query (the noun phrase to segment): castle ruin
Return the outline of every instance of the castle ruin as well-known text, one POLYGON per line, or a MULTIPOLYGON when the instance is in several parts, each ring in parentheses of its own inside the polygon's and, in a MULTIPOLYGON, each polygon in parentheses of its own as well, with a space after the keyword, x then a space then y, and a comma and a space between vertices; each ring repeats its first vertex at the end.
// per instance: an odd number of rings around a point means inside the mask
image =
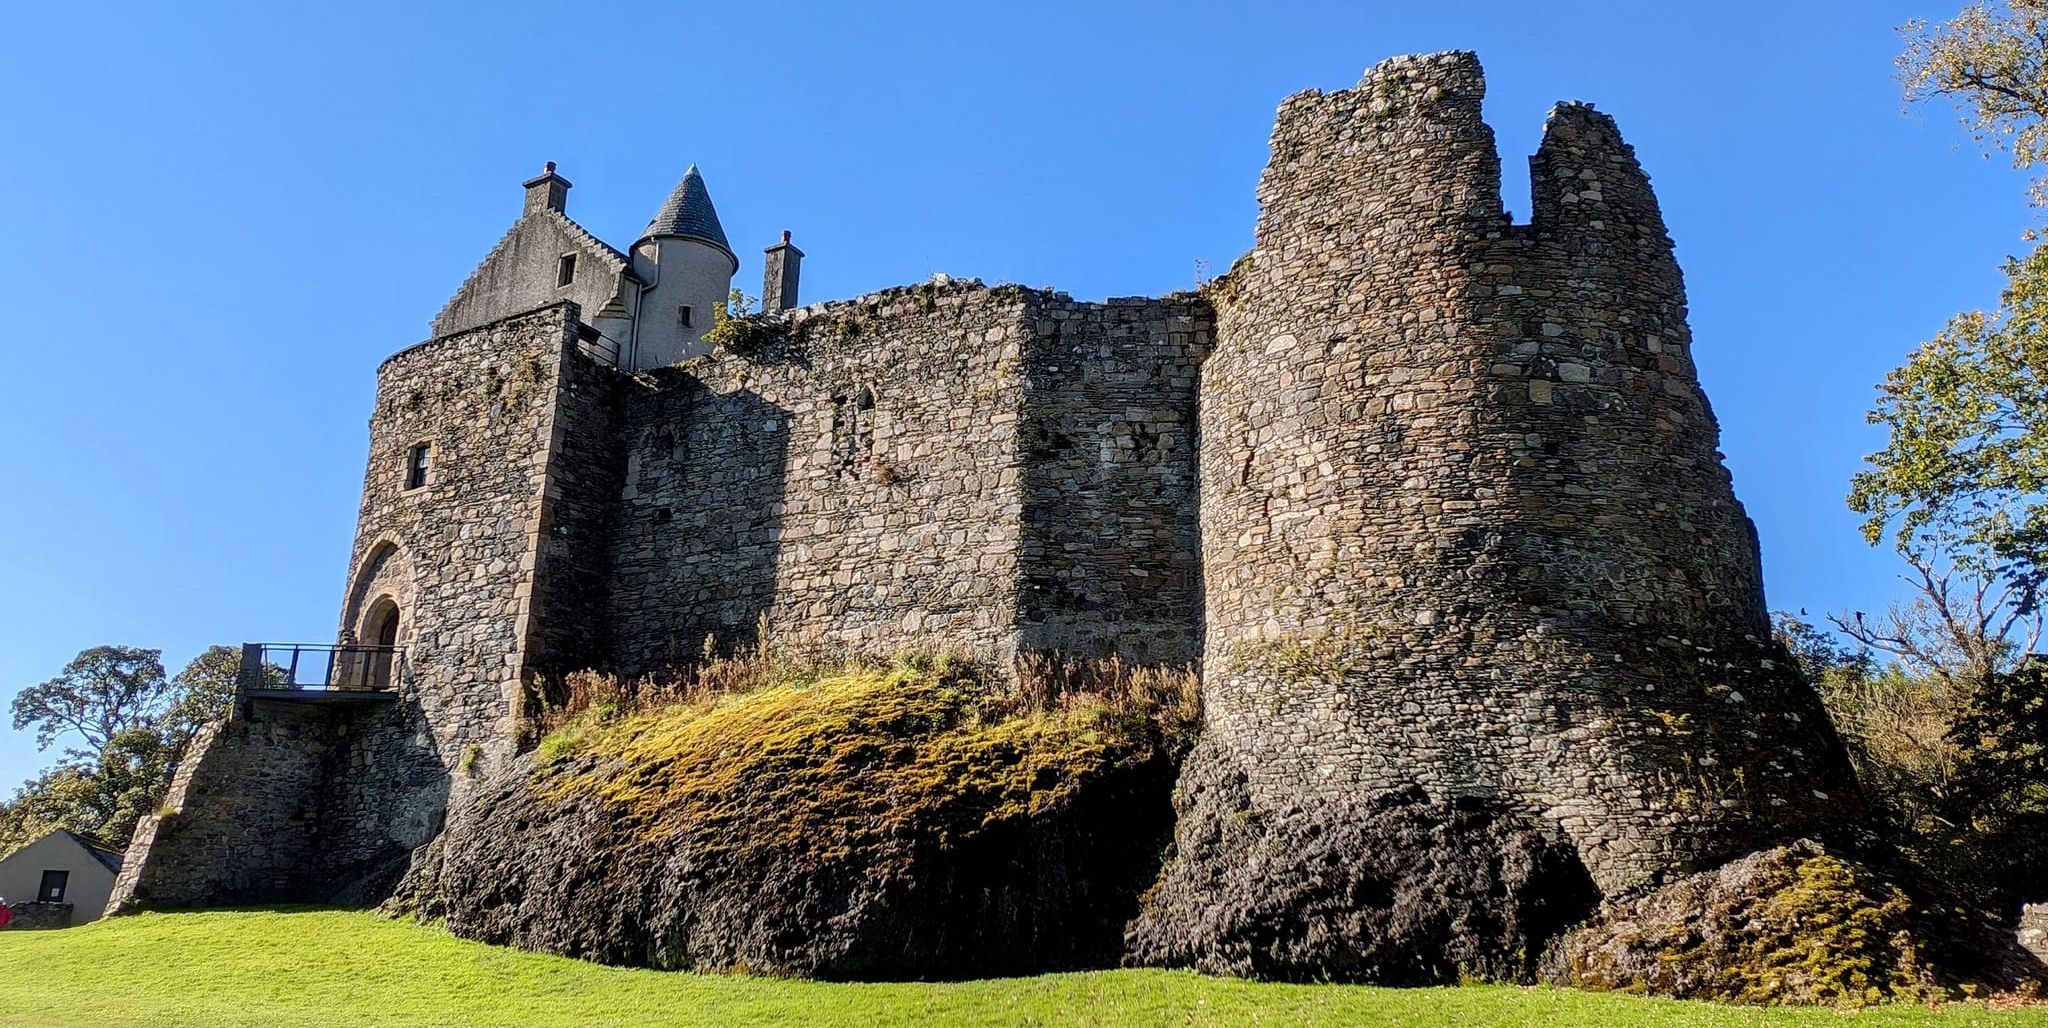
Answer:
MULTIPOLYGON (((1277 115, 1254 250, 1200 293, 1083 303, 1056 292, 938 280, 846 300, 798 306, 799 252, 786 237, 766 251, 762 312, 735 346, 705 344, 739 265, 695 167, 629 249, 613 249, 567 217, 567 182, 552 169, 528 183, 524 214, 434 321, 433 336, 380 366, 359 524, 329 674, 363 685, 313 698, 256 675, 235 719, 205 731, 180 769, 167 810, 139 827, 114 904, 194 905, 376 896, 464 799, 469 769, 514 759, 525 719, 553 676, 584 668, 653 675, 757 633, 877 651, 918 643, 974 654, 998 667, 1033 652, 1202 668, 1204 733, 1184 772, 1183 843, 1226 819, 1315 817, 1371 792, 1401 787, 1504 804, 1568 842, 1602 891, 1616 895, 1812 831, 1854 800, 1855 784, 1816 698, 1770 640, 1756 538, 1717 453, 1718 429, 1695 375, 1681 276, 1648 180, 1610 118, 1581 103, 1555 107, 1532 165, 1533 218, 1517 225, 1505 213, 1477 58, 1457 52, 1385 61, 1353 89, 1289 96, 1277 115)), ((1172 902, 1200 904, 1235 857, 1184 853, 1166 872, 1172 902)))

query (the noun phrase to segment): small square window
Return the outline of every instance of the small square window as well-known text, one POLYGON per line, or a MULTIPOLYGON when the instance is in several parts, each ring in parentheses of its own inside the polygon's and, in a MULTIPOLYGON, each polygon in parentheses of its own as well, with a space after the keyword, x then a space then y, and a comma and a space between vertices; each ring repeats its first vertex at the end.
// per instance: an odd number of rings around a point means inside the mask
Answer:
POLYGON ((692 327, 693 323, 693 308, 689 305, 683 305, 678 307, 678 325, 685 328, 692 327))
POLYGON ((38 893, 38 903, 62 903, 68 886, 68 870, 46 870, 42 872, 38 893))
POLYGON ((565 254, 558 259, 557 278, 557 286, 566 286, 572 284, 574 280, 576 267, 576 254, 565 254))
POLYGON ((408 453, 405 476, 405 489, 409 490, 418 489, 426 484, 429 464, 430 444, 423 443, 412 447, 408 453))

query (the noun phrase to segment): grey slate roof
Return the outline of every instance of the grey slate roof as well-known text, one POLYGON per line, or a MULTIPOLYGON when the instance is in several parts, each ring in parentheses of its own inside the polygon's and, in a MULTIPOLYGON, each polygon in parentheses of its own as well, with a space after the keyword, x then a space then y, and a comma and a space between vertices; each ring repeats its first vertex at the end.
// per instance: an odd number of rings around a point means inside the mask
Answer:
POLYGON ((123 855, 84 835, 65 829, 58 829, 84 849, 110 871, 119 874, 123 861, 123 855))
POLYGON ((659 236, 678 236, 698 239, 715 245, 730 254, 730 247, 703 179, 696 165, 692 163, 675 189, 658 211, 643 234, 643 239, 659 236))

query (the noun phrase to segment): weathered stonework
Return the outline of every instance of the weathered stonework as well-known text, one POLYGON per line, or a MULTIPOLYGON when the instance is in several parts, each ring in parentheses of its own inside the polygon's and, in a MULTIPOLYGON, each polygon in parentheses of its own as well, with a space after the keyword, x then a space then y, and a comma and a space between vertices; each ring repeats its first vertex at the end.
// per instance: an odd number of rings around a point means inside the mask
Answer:
MULTIPOLYGON (((1351 90, 1290 96, 1278 112, 1254 250, 1201 294, 1088 303, 1047 291, 942 280, 804 308, 779 294, 772 314, 721 327, 719 352, 642 371, 646 297, 680 320, 723 278, 731 254, 694 170, 648 231, 686 252, 637 276, 561 214, 558 176, 529 182, 528 212, 423 342, 381 367, 369 465, 340 633, 366 642, 397 618, 406 661, 394 704, 300 728, 288 716, 229 725, 181 777, 184 813, 137 832, 135 895, 194 903, 378 881, 390 853, 421 845, 528 741, 531 715, 558 674, 583 667, 658 677, 755 638, 883 651, 917 647, 972 652, 998 667, 1041 652, 1203 667, 1205 730, 1184 771, 1179 850, 1132 937, 1155 959, 1286 975, 1316 972, 1242 951, 1280 916, 1249 889, 1284 880, 1341 930, 1298 942, 1299 962, 1386 969, 1401 961, 1369 947, 1376 919, 1333 908, 1316 867, 1391 837, 1418 855, 1507 840, 1443 878, 1457 888, 1405 906, 1460 925, 1495 893, 1581 876, 1611 897, 1807 834, 1855 812, 1857 787, 1817 700, 1769 637, 1755 535, 1716 452, 1718 429, 1694 373, 1682 281, 1648 180, 1609 118, 1580 103, 1555 108, 1532 166, 1532 223, 1508 218, 1476 58, 1444 53, 1385 62, 1351 90), (307 754, 246 818, 195 800, 263 773, 278 732, 304 734, 307 754), (197 872, 237 818, 272 834, 239 871, 197 872), (543 275, 569 249, 617 282, 608 300, 543 275), (1324 843, 1295 845, 1301 826, 1335 825, 1324 843), (715 261, 719 275, 684 275, 689 255, 715 261), (426 482, 407 487, 423 451, 426 482)), ((1435 931, 1445 949, 1401 973, 1436 973, 1463 952, 1539 944, 1555 917, 1526 896, 1495 932, 1435 931)))
POLYGON ((643 374, 627 385, 624 489, 613 563, 611 613, 621 671, 650 674, 688 662, 712 636, 722 647, 751 641, 761 618, 781 637, 880 650, 923 639, 999 659, 1012 652, 1019 487, 1015 448, 1023 340, 1028 328, 1023 293, 957 286, 913 288, 792 312, 756 353, 714 355, 643 374))
POLYGON ((70 927, 74 922, 76 914, 75 905, 67 902, 56 903, 44 902, 19 902, 9 905, 13 916, 6 927, 10 930, 44 930, 70 927))
POLYGON ((764 621, 779 639, 880 651, 920 645, 978 654, 1003 667, 1020 652, 1046 650, 1180 665, 1199 656, 1199 562, 1194 515, 1194 386, 1211 319, 1199 299, 1078 303, 1060 294, 950 282, 795 310, 763 329, 758 351, 716 354, 638 376, 626 387, 624 484, 610 580, 616 669, 628 674, 660 673, 695 658, 709 637, 722 647, 750 641, 764 621))
MULTIPOLYGON (((1206 582, 1205 739, 1191 761, 1241 769, 1256 813, 1342 801, 1413 783, 1436 795, 1505 800, 1566 834, 1603 888, 1617 890, 1744 851, 1851 803, 1855 789, 1817 701, 1770 643, 1754 534, 1716 454, 1717 428, 1693 374, 1680 278, 1647 180, 1608 118, 1576 103, 1556 108, 1533 166, 1535 221, 1517 227, 1503 214, 1492 134, 1480 118, 1482 75, 1471 54, 1445 54, 1383 63, 1351 91, 1297 94, 1282 105, 1264 180, 1257 245, 1217 289, 1218 348, 1203 366, 1201 525, 1206 582)), ((1192 809, 1194 819, 1242 817, 1244 810, 1192 809)), ((1176 863, 1175 874, 1221 873, 1229 858, 1210 868, 1176 863)))

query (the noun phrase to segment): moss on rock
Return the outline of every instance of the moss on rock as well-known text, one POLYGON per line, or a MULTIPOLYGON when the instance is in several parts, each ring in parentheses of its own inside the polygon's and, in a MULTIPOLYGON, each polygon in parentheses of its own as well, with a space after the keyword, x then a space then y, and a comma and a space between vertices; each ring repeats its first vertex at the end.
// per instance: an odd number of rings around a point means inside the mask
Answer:
POLYGON ((1967 912, 1915 897, 1872 866, 1829 852, 1809 840, 1748 855, 1714 870, 1682 878, 1636 899, 1611 905, 1598 920, 1567 935, 1545 958, 1544 977, 1553 983, 1588 989, 1755 1004, 1808 1004, 1854 1006, 1896 1001, 1919 1002, 2021 987, 2028 972, 2010 962, 1993 924, 1976 925, 1967 912))
POLYGON ((1171 825, 1171 791, 1180 727, 1147 704, 1078 698, 1037 711, 984 686, 970 668, 930 661, 856 669, 731 695, 628 713, 596 707, 546 736, 537 752, 484 783, 490 793, 464 805, 445 833, 435 860, 405 892, 413 909, 442 915, 458 935, 615 963, 835 977, 947 977, 1114 965, 1121 951, 1121 930, 1156 871, 1171 825))
POLYGON ((1148 760, 1163 742, 1147 717, 1101 704, 1040 713, 991 715, 983 709, 986 694, 971 676, 901 666, 848 672, 808 684, 775 687, 706 706, 678 705, 649 710, 609 723, 577 723, 543 741, 542 752, 557 750, 556 762, 536 768, 534 786, 553 803, 595 799, 635 842, 658 842, 684 835, 698 856, 774 851, 800 869, 859 859, 871 874, 896 875, 914 855, 905 838, 947 848, 1061 806, 1088 782, 1124 762, 1148 760))

